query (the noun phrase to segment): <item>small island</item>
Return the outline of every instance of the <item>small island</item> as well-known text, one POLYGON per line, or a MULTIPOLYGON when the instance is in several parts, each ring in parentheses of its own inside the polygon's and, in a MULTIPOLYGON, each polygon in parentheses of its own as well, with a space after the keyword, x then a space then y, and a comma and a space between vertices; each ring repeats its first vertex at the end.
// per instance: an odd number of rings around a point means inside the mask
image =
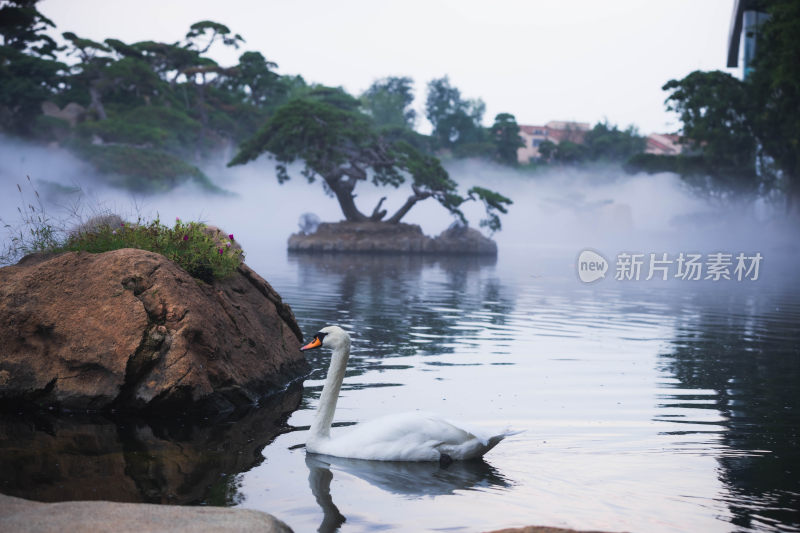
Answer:
POLYGON ((321 178, 326 191, 336 198, 345 218, 344 222, 323 224, 313 232, 303 232, 292 235, 289 240, 289 251, 324 252, 441 253, 497 255, 496 243, 470 227, 461 207, 465 202, 478 201, 484 204, 486 215, 479 225, 493 233, 501 228, 500 214, 505 214, 512 201, 499 193, 483 187, 473 186, 464 194, 460 194, 458 185, 449 175, 438 158, 426 152, 408 131, 376 127, 367 115, 359 111, 360 102, 340 89, 323 87, 312 90, 305 99, 294 100, 279 108, 257 133, 244 142, 228 166, 245 164, 268 152, 276 161, 277 180, 282 183, 290 179, 288 165, 302 161, 302 175, 311 183, 321 178), (450 228, 435 238, 425 236, 419 226, 400 223, 416 204, 432 197, 457 220, 450 228), (369 215, 356 206, 354 191, 358 183, 368 181, 378 186, 398 188, 410 181, 411 194, 392 215, 382 206, 388 197, 381 197, 369 215))
POLYGON ((291 235, 288 241, 288 251, 293 252, 396 253, 427 254, 478 255, 497 256, 497 246, 494 241, 484 236, 477 230, 464 226, 455 224, 434 238, 425 235, 419 226, 405 223, 391 224, 379 222, 352 222, 344 221, 336 223, 321 223, 313 233, 299 232, 291 235))

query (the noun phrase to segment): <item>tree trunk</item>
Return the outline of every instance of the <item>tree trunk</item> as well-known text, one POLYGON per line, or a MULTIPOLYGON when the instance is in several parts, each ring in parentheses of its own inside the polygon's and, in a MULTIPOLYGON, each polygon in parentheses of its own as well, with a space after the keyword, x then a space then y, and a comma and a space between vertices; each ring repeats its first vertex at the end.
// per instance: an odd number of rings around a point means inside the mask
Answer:
POLYGON ((107 120, 107 115, 104 108, 102 103, 99 89, 98 89, 93 82, 89 87, 89 91, 91 99, 90 109, 94 109, 97 114, 99 120, 107 120))
POLYGON ((356 206, 354 200, 354 196, 352 193, 353 187, 349 186, 346 182, 342 182, 341 179, 335 181, 326 179, 326 182, 336 196, 346 220, 356 222, 361 222, 369 220, 369 217, 360 212, 356 206))
POLYGON ((786 214, 787 216, 791 215, 796 202, 796 198, 800 196, 800 182, 797 181, 793 175, 788 175, 789 187, 786 196, 786 214))

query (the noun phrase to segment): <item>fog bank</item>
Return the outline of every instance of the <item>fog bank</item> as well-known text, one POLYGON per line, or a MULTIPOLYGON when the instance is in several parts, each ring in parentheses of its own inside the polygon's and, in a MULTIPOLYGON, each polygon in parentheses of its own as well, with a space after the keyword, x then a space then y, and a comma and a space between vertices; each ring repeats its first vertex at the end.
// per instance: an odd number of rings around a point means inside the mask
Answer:
MULTIPOLYGON (((700 197, 673 174, 629 175, 614 167, 576 168, 554 168, 536 172, 512 169, 481 161, 461 160, 444 163, 464 193, 473 184, 495 190, 514 200, 508 214, 502 217, 503 229, 494 235, 501 250, 523 250, 538 246, 562 247, 577 250, 588 247, 616 250, 665 251, 692 250, 710 252, 724 249, 783 246, 792 242, 793 232, 779 210, 761 202, 739 207, 719 207, 700 197)), ((31 178, 49 214, 72 225, 99 213, 114 212, 128 220, 159 218, 168 225, 177 218, 207 222, 234 234, 252 259, 267 260, 270 254, 284 253, 287 237, 297 230, 300 214, 312 211, 325 222, 343 219, 336 200, 326 195, 320 180, 310 185, 296 167, 290 170, 293 179, 282 185, 277 182, 273 162, 266 157, 244 166, 227 168, 223 159, 199 166, 211 179, 231 195, 210 194, 189 183, 167 193, 148 195, 136 194, 107 187, 105 178, 63 149, 31 145, 0 137, 0 216, 7 225, 17 222, 16 208, 35 199, 31 190, 24 187, 26 176, 31 178), (17 190, 16 184, 23 185, 24 201, 17 190)), ((420 225, 426 234, 437 235, 455 220, 432 199, 416 205, 403 221, 420 225)), ((406 187, 381 189, 367 183, 358 184, 356 201, 361 210, 369 213, 383 195, 389 197, 383 206, 391 212, 401 206, 411 191, 406 187)), ((463 209, 474 228, 483 216, 483 206, 470 201, 463 209)))

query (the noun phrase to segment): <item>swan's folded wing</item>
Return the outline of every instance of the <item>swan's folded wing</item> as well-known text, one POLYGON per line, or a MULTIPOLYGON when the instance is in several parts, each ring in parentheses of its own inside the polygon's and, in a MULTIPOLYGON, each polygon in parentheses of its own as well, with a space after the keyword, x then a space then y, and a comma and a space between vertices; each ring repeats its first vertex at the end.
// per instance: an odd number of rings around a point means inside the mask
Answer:
POLYGON ((434 461, 439 459, 441 453, 446 453, 456 459, 477 457, 494 447, 506 434, 494 435, 482 429, 448 421, 434 414, 422 412, 410 412, 385 416, 349 427, 335 430, 331 435, 331 439, 315 445, 315 452, 341 457, 377 460, 418 461, 434 461))
POLYGON ((404 460, 419 461, 438 460, 439 455, 438 446, 442 444, 455 444, 475 437, 468 432, 433 415, 417 412, 410 412, 386 416, 358 424, 354 427, 343 429, 332 434, 331 440, 323 444, 319 452, 342 457, 382 460, 404 460))
POLYGON ((488 445, 489 440, 493 436, 484 429, 480 428, 461 422, 455 422, 436 417, 441 424, 446 424, 459 431, 461 436, 458 440, 462 442, 468 438, 474 438, 484 445, 488 445))

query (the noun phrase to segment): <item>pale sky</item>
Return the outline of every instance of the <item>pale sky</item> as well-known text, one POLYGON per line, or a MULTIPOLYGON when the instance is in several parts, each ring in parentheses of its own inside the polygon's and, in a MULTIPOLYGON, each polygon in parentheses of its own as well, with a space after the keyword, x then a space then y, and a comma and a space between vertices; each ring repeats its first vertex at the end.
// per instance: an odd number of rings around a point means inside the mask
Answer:
MULTIPOLYGON (((736 71, 725 67, 727 39, 733 0, 526 0, 522 1, 432 0, 379 1, 375 0, 276 0, 254 1, 232 0, 43 0, 38 8, 56 23, 58 32, 70 31, 98 41, 112 36, 127 42, 154 40, 169 42, 181 40, 192 23, 206 19, 223 23, 247 41, 239 50, 216 49, 210 55, 224 66, 235 64, 240 53, 254 49, 279 65, 279 74, 301 74, 307 81, 342 87, 357 96, 376 79, 385 76, 411 76, 415 82, 417 111, 422 118, 427 81, 447 74, 464 98, 482 98, 488 107, 483 121, 489 126, 497 112, 512 112, 520 124, 542 124, 550 120, 570 120, 593 123, 605 118, 622 127, 633 124, 643 133, 676 131, 678 124, 674 115, 665 111, 662 84, 698 69, 736 71)), ((416 128, 422 131, 431 130, 426 120, 420 119, 416 128)))

